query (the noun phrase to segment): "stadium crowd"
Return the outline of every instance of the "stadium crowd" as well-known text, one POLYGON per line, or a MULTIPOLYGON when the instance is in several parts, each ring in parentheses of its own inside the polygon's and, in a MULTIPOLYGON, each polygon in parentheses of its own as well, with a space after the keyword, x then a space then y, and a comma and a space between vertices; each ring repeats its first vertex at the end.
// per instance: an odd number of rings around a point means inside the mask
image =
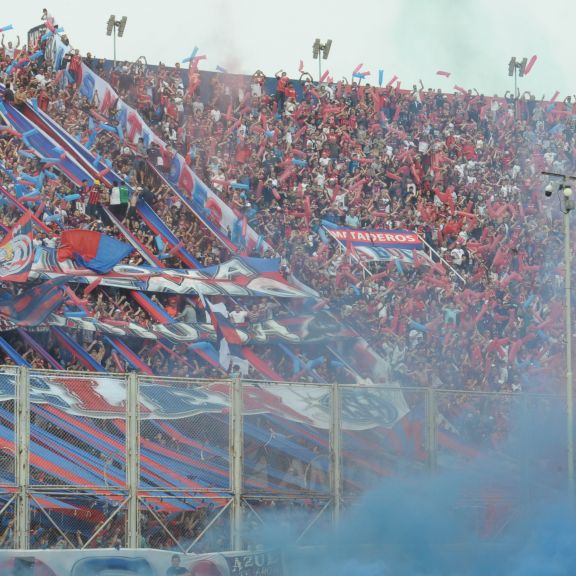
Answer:
MULTIPOLYGON (((361 82, 339 83, 292 82, 281 73, 272 91, 260 71, 250 78, 222 74, 202 75, 194 62, 188 70, 120 61, 116 66, 75 50, 63 62, 73 79, 82 61, 111 83, 125 102, 137 109, 169 147, 167 154, 160 154, 158 148, 123 142, 106 130, 98 133, 91 151, 110 160, 123 181, 110 192, 101 182, 74 187, 63 178, 46 184, 39 213, 50 232, 38 231, 34 242, 55 248, 61 229, 84 227, 124 238, 108 212, 124 223, 138 241, 171 268, 185 267, 176 250, 165 252, 136 211, 138 202, 147 201, 185 248, 204 266, 226 260, 232 255, 182 203, 160 177, 170 169, 172 153, 180 152, 201 179, 268 241, 282 260, 283 270, 317 290, 332 314, 363 337, 385 360, 380 373, 362 372, 362 379, 390 380, 415 386, 459 390, 508 391, 547 389, 557 380, 563 351, 562 306, 558 298, 563 272, 556 255, 561 244, 560 221, 554 204, 543 202, 541 170, 576 171, 576 111, 569 98, 562 102, 539 101, 532 95, 492 97, 459 89, 450 94, 416 85, 408 90, 397 84, 379 88, 361 82), (410 262, 361 261, 352 247, 339 244, 324 231, 331 224, 353 228, 415 230, 425 239, 428 249, 410 262), (81 194, 78 201, 62 200, 69 194, 81 194), (134 192, 121 193, 125 182, 134 192)), ((36 97, 37 105, 83 142, 91 137, 99 101, 87 101, 67 75, 42 58, 6 73, 13 60, 32 55, 38 47, 1 47, 0 71, 6 84, 3 100, 17 104, 36 97)), ((316 346, 294 346, 300 367, 278 346, 260 343, 253 348, 283 379, 350 383, 358 378, 316 346)), ((223 374, 179 344, 171 349, 132 339, 128 342, 155 374, 214 378, 223 374)), ((154 321, 144 309, 121 290, 96 288, 87 294, 78 286, 75 290, 96 317, 135 319, 144 325, 154 321)), ((248 326, 298 313, 298 307, 261 299, 223 300, 235 323, 248 326)), ((27 148, 19 137, 6 129, 0 133, 0 158, 6 169, 35 175, 43 168, 39 160, 18 154, 27 148)), ((108 370, 125 371, 128 364, 97 335, 87 331, 78 337, 85 349, 108 370)), ((197 299, 158 295, 153 299, 175 318, 201 322, 206 316, 197 299)), ((66 369, 83 369, 78 360, 58 346, 49 330, 39 330, 34 336, 66 369)), ((14 332, 4 336, 35 368, 51 367, 14 332)), ((444 407, 447 423, 464 409, 479 414, 478 406, 466 407, 464 397, 444 407)), ((22 213, 12 204, 4 201, 0 220, 7 230, 22 213)), ((498 418, 479 432, 485 439, 502 433, 498 418)), ((4 187, 12 194, 15 185, 3 172, 4 187)), ((117 123, 114 105, 106 121, 117 123)), ((142 264, 142 257, 135 252, 129 262, 142 264)), ((262 377, 250 368, 250 377, 262 377)))
MULTIPOLYGON (((275 93, 266 94, 259 74, 250 79, 215 74, 205 81, 200 74, 162 66, 155 68, 125 62, 111 68, 89 56, 84 62, 101 72, 127 103, 138 109, 160 136, 186 157, 198 174, 270 241, 289 271, 318 291, 336 314, 406 370, 412 382, 446 388, 519 389, 530 372, 552 369, 561 348, 558 304, 549 298, 562 276, 554 260, 543 256, 559 240, 550 206, 542 204, 539 172, 545 168, 569 172, 574 165, 574 125, 571 102, 548 103, 523 96, 518 100, 458 92, 449 95, 415 86, 411 89, 303 82, 298 92, 280 75, 275 93), (415 265, 357 262, 352 251, 325 237, 322 221, 358 228, 402 228, 418 231, 442 258, 416 258, 415 265), (247 190, 229 186, 235 182, 247 185, 247 190)), ((205 265, 228 258, 229 254, 159 180, 151 166, 166 171, 171 164, 154 149, 125 145, 107 131, 100 132, 92 151, 112 159, 116 170, 137 192, 117 211, 143 245, 158 254, 153 233, 128 208, 142 194, 191 253, 205 265)), ((85 138, 98 102, 89 102, 44 61, 14 72, 15 100, 35 97, 64 128, 85 138)), ((76 190, 59 180, 43 212, 51 221, 55 236, 62 227, 96 227, 110 234, 119 234, 100 207, 114 201, 103 185, 81 190, 82 202, 64 203, 58 199, 76 190)), ((119 313, 145 319, 146 313, 121 295, 105 299, 97 290, 90 296, 102 315, 119 313)), ((5 164, 33 174, 40 169, 39 161, 18 156, 22 143, 12 135, 3 136, 2 157, 5 164)), ((257 322, 267 315, 284 313, 266 300, 255 312, 251 301, 245 306, 247 322, 257 322)), ((265 350, 284 377, 290 379, 290 363, 277 349, 265 350)), ((325 379, 349 377, 326 362, 315 369, 325 379)), ((66 65, 73 71, 78 54, 75 50, 66 65)), ((181 298, 170 302, 171 311, 186 304, 181 298)), ((183 266, 173 254, 165 263, 183 266)), ((56 238, 40 239, 54 246, 56 238)), ((200 368, 195 361, 187 374, 200 368)), ((5 52, 4 67, 12 60, 5 52)), ((167 371, 175 369, 167 359, 167 371)), ((140 263, 138 254, 130 262, 140 263)))

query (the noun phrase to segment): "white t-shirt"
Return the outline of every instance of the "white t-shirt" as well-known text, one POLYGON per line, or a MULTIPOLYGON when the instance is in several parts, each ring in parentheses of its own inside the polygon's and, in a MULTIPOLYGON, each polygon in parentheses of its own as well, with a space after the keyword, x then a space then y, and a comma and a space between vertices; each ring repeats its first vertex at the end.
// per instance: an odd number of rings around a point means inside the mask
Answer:
POLYGON ((454 264, 461 266, 463 262, 464 252, 461 248, 453 248, 451 252, 452 259, 454 264))
POLYGON ((244 323, 246 320, 247 316, 247 312, 244 310, 239 310, 237 311, 235 310, 231 312, 229 316, 233 323, 237 324, 244 323))
POLYGON ((120 188, 116 186, 111 189, 110 194, 110 205, 119 205, 120 203, 120 188))

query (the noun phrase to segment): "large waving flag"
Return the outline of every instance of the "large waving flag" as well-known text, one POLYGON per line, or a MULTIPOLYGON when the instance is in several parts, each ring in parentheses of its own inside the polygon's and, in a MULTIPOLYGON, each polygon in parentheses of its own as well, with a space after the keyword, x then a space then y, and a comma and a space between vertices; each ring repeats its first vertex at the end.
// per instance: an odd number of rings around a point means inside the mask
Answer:
POLYGON ((64 303, 66 299, 62 287, 66 280, 65 278, 57 278, 43 283, 30 289, 26 290, 16 297, 10 295, 0 299, 0 328, 9 329, 15 326, 27 327, 39 325, 45 321, 47 317, 64 303))
POLYGON ((124 258, 132 252, 133 248, 129 245, 114 238, 98 232, 76 229, 62 232, 60 246, 56 257, 60 261, 72 259, 79 265, 99 273, 108 273, 124 258))
POLYGON ((26 282, 34 259, 34 252, 32 240, 32 215, 29 210, 18 220, 0 244, 0 280, 8 280, 14 282, 26 282))

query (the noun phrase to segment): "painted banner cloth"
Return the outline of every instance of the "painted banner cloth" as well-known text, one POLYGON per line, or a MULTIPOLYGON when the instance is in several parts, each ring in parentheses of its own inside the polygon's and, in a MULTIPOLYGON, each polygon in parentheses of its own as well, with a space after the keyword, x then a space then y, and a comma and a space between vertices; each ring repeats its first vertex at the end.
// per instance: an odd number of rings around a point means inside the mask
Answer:
POLYGON ((30 212, 26 212, 15 224, 7 235, 0 244, 0 280, 18 282, 26 282, 31 268, 34 257, 34 252, 32 240, 32 216, 30 212))
POLYGON ((100 286, 106 286, 146 292, 156 292, 189 295, 199 294, 203 296, 250 296, 292 298, 317 298, 316 292, 301 285, 297 286, 285 279, 280 270, 280 259, 266 259, 246 257, 237 257, 216 266, 192 270, 188 269, 166 269, 127 265, 116 265, 108 274, 98 274, 91 270, 79 267, 74 260, 58 261, 56 250, 39 246, 30 274, 30 278, 47 279, 68 277, 70 282, 89 284, 96 283, 100 286))
POLYGON ((109 272, 134 250, 130 245, 96 231, 75 229, 73 230, 64 230, 60 237, 60 245, 57 252, 57 261, 63 261, 67 259, 72 259, 78 265, 103 274, 109 272))
MULTIPOLYGON (((97 332, 111 336, 128 337, 155 340, 165 339, 175 344, 189 344, 197 342, 217 342, 217 332, 212 323, 186 323, 182 322, 158 323, 145 326, 132 322, 100 318, 84 317, 74 315, 66 316, 53 314, 45 321, 47 325, 74 330, 86 330, 92 332, 97 332)), ((345 328, 332 316, 324 311, 314 316, 307 316, 278 321, 271 319, 250 326, 229 324, 228 333, 225 338, 230 342, 245 345, 251 343, 263 343, 271 341, 277 341, 294 344, 323 342, 352 337, 353 333, 345 328), (234 334, 229 334, 232 329, 234 334)))
MULTIPOLYGON (((123 380, 105 375, 91 377, 89 384, 85 378, 80 384, 78 378, 64 376, 51 378, 49 387, 41 378, 30 379, 30 404, 53 406, 64 411, 70 416, 83 416, 91 418, 120 419, 125 418, 126 406, 117 400, 126 396, 123 380)), ((266 386, 262 380, 252 385, 246 382, 243 388, 243 411, 244 415, 257 414, 272 414, 281 418, 322 429, 328 429, 332 417, 330 401, 332 386, 266 386)), ((175 388, 152 382, 139 385, 140 417, 144 420, 168 420, 194 417, 201 414, 221 414, 230 408, 230 381, 213 382, 203 387, 175 388)), ((342 430, 366 430, 379 427, 391 428, 410 411, 401 390, 382 385, 373 387, 351 386, 341 389, 342 407, 342 430)), ((9 380, 0 378, 0 402, 12 400, 14 396, 14 387, 9 380)))
MULTIPOLYGON (((35 574, 45 576, 92 576, 108 574, 127 576, 162 576, 166 574, 180 574, 180 572, 170 572, 174 551, 164 551, 153 549, 123 549, 121 552, 113 549, 89 549, 85 550, 34 550, 32 555, 30 551, 0 551, 0 573, 7 576, 14 574, 35 574)), ((196 576, 282 576, 284 572, 282 558, 278 551, 263 551, 254 552, 229 552, 213 554, 178 554, 184 573, 196 576)))
POLYGON ((357 256, 362 260, 369 261, 381 261, 400 260, 406 262, 413 262, 413 250, 423 250, 423 243, 416 233, 405 230, 354 229, 326 226, 327 232, 340 243, 352 248, 357 256))
POLYGON ((13 296, 7 293, 0 298, 0 328, 5 330, 18 326, 24 327, 37 326, 43 323, 49 315, 65 302, 66 297, 62 290, 65 279, 57 278, 45 282, 37 286, 28 289, 17 296, 13 296))
MULTIPOLYGON (((99 116, 104 120, 108 118, 112 109, 116 110, 117 126, 112 130, 117 132, 119 138, 131 144, 135 144, 142 138, 146 147, 153 142, 157 143, 163 157, 171 159, 171 166, 167 179, 181 197, 211 229, 214 225, 220 237, 226 239, 230 233, 237 248, 242 248, 247 254, 256 249, 262 254, 271 249, 264 239, 249 225, 244 227, 240 215, 236 213, 214 192, 207 186, 200 179, 186 163, 185 158, 177 153, 173 154, 168 147, 152 130, 137 111, 123 101, 109 83, 100 77, 83 63, 81 69, 76 72, 76 82, 81 95, 91 101, 97 96, 99 116)), ((52 62, 54 70, 60 69, 65 55, 71 48, 63 43, 59 35, 54 35, 48 43, 46 54, 48 61, 52 62)), ((105 122, 101 122, 100 126, 112 127, 105 122)))

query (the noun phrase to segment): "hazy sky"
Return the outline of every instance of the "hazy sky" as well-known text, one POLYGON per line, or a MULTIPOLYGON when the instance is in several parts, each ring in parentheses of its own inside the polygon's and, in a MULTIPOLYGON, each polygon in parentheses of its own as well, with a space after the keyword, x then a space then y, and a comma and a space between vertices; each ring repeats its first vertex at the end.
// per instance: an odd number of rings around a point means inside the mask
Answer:
POLYGON ((189 55, 195 45, 208 57, 200 68, 212 70, 219 64, 232 72, 251 73, 260 68, 269 76, 282 67, 293 77, 297 77, 299 60, 304 60, 305 69, 318 77, 318 62, 312 59, 312 43, 316 37, 333 40, 331 54, 322 64, 336 80, 349 76, 360 62, 371 72, 370 81, 377 84, 379 68, 384 70, 384 83, 397 74, 405 87, 422 79, 425 85, 451 91, 455 84, 489 93, 503 93, 514 86, 507 73, 507 65, 511 55, 519 57, 537 55, 538 59, 530 75, 520 81, 520 88, 550 97, 558 89, 562 97, 576 92, 574 59, 576 3, 570 0, 397 0, 220 0, 166 0, 162 2, 138 0, 98 0, 94 2, 62 0, 24 0, 3 5, 0 26, 13 24, 17 30, 6 34, 9 39, 39 23, 42 8, 46 7, 64 28, 74 46, 83 53, 90 51, 97 56, 112 57, 112 39, 105 35, 106 22, 110 14, 129 17, 124 38, 118 40, 118 59, 132 59, 145 55, 150 63, 174 64, 189 55), (438 69, 453 73, 448 79, 435 75, 438 69))

